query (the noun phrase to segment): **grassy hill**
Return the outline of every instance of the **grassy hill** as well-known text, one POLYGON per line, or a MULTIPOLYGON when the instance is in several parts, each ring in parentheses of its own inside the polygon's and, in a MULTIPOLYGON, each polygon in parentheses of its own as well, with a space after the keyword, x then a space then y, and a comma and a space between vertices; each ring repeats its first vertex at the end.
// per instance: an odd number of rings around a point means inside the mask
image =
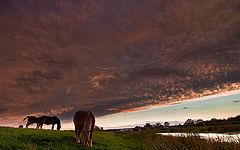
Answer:
MULTIPOLYGON (((7 128, 3 127, 1 128, 0 129, 0 149, 36 149, 42 150, 45 149, 54 149, 58 150, 60 149, 67 150, 67 149, 71 150, 84 148, 75 142, 74 132, 72 131, 57 131, 45 130, 27 129, 23 129, 7 128)), ((94 139, 93 143, 94 145, 94 149, 135 149, 136 147, 137 141, 134 139, 130 139, 130 137, 126 136, 117 136, 115 133, 111 132, 96 131, 95 133, 94 131, 94 139)))
MULTIPOLYGON (((118 133, 107 131, 95 131, 93 135, 93 143, 94 149, 124 150, 139 149, 137 150, 154 149, 172 150, 176 149, 180 150, 197 149, 202 149, 206 150, 211 149, 231 150, 240 149, 240 143, 228 143, 220 141, 203 140, 198 137, 173 137, 157 135, 152 131, 131 132, 123 133, 118 133)), ((85 149, 89 149, 83 147, 75 142, 74 133, 73 131, 54 131, 48 130, 26 129, 8 128, 4 127, 0 127, 0 150, 4 150, 6 149, 13 150, 17 149, 32 150, 43 150, 47 149, 54 150, 66 150, 85 149)))

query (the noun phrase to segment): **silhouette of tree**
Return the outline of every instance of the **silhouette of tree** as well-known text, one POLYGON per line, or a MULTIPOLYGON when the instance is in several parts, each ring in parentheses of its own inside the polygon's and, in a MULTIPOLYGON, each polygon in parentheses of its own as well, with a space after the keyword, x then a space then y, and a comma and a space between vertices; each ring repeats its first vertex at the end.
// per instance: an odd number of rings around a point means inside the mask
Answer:
POLYGON ((137 131, 141 131, 142 127, 138 126, 135 126, 134 130, 137 131))
POLYGON ((201 126, 205 126, 204 120, 202 119, 198 119, 196 122, 197 125, 201 126))
POLYGON ((170 123, 168 122, 164 122, 164 127, 169 127, 170 125, 170 123))
POLYGON ((103 127, 95 126, 94 125, 94 130, 98 131, 103 130, 103 127))
POLYGON ((187 119, 184 124, 185 125, 194 125, 195 123, 195 121, 191 119, 187 119))
POLYGON ((150 123, 146 123, 146 125, 144 125, 144 128, 148 128, 146 129, 151 128, 153 127, 150 123))
POLYGON ((160 128, 164 126, 159 122, 155 123, 154 126, 156 128, 160 128))

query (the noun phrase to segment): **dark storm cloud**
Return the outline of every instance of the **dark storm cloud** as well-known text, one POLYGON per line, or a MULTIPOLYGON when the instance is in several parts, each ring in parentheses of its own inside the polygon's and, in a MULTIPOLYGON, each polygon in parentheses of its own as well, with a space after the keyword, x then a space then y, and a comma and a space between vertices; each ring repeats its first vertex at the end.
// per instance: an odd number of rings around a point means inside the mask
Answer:
POLYGON ((0 109, 1 115, 16 116, 31 114, 41 114, 58 115, 65 119, 71 118, 74 112, 80 109, 91 110, 98 116, 104 115, 168 101, 174 99, 181 99, 193 97, 207 89, 220 89, 232 84, 239 84, 240 74, 240 48, 240 19, 238 6, 240 2, 235 0, 223 1, 212 0, 208 1, 146 0, 121 0, 117 1, 107 0, 100 1, 94 0, 73 0, 53 1, 45 0, 40 1, 34 0, 25 0, 21 1, 13 0, 2 0, 0 4, 0 72, 0 109))
POLYGON ((52 70, 48 72, 44 72, 40 70, 33 70, 32 72, 28 73, 24 73, 20 75, 15 79, 16 83, 16 87, 22 88, 23 89, 31 94, 37 92, 41 92, 49 87, 51 82, 54 82, 54 80, 60 80, 63 78, 61 73, 57 71, 52 70))
POLYGON ((54 55, 54 56, 50 54, 47 52, 41 51, 43 52, 37 52, 37 53, 32 52, 32 55, 28 55, 27 53, 23 53, 22 56, 24 58, 27 60, 37 64, 38 63, 42 63, 50 66, 61 67, 72 67, 70 66, 74 65, 75 60, 70 56, 70 57, 60 56, 54 55))
POLYGON ((121 111, 119 110, 131 109, 132 107, 132 106, 128 104, 135 103, 134 107, 135 106, 140 107, 145 105, 140 101, 148 99, 150 97, 132 97, 130 98, 115 99, 107 100, 103 101, 105 102, 100 103, 98 102, 92 105, 84 106, 78 105, 80 106, 71 107, 71 110, 67 111, 63 111, 59 112, 59 116, 63 119, 68 119, 73 117, 75 112, 82 109, 86 110, 90 110, 96 113, 97 116, 100 116, 115 113, 121 111), (137 103, 140 102, 139 104, 137 103))

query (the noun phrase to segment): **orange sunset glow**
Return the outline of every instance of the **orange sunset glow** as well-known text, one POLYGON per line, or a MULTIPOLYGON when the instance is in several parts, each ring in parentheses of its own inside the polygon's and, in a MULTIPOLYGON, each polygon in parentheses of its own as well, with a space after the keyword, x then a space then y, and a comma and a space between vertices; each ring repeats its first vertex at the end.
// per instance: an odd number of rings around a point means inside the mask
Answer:
MULTIPOLYGON (((21 124, 25 125, 23 118, 28 115, 43 115, 58 116, 62 121, 66 129, 73 129, 72 122, 74 113, 79 110, 91 110, 97 118, 96 124, 107 128, 126 127, 146 123, 143 121, 161 121, 167 118, 152 118, 146 115, 154 107, 159 107, 173 104, 184 103, 186 100, 235 91, 240 89, 240 4, 239 0, 194 0, 190 1, 184 0, 100 0, 0 0, 0 7, 0 125, 17 127, 21 124), (136 113, 141 113, 147 111, 141 120, 134 120, 136 113), (112 115, 119 119, 119 125, 115 119, 111 120, 112 115), (126 115, 127 120, 118 116, 118 115, 126 115)), ((222 114, 216 117, 229 117, 240 113, 237 109, 230 113, 222 114)), ((176 121, 184 121, 184 116, 175 117, 171 113, 169 116, 176 121)), ((202 110, 210 110, 211 106, 203 105, 202 110)), ((237 96, 229 97, 229 101, 234 101, 237 96)), ((236 107, 231 104, 226 111, 236 107)), ((226 101, 222 101, 220 106, 222 108, 226 101)), ((210 119, 212 114, 203 117, 210 119)), ((184 114, 183 109, 178 110, 184 114)))

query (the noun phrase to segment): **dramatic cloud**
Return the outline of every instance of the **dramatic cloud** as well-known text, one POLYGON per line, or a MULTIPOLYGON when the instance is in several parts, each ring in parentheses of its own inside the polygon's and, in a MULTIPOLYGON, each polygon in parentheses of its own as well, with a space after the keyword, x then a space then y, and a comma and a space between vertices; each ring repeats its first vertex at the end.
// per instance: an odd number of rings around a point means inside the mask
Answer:
POLYGON ((22 116, 30 114, 41 114, 58 115, 62 118, 71 119, 75 111, 80 109, 91 110, 98 116, 123 111, 131 111, 151 105, 159 104, 176 99, 180 100, 217 92, 222 89, 239 89, 240 78, 240 0, 201 0, 183 1, 175 0, 120 0, 116 1, 108 0, 60 0, 20 0, 0 0, 0 7, 0 103, 0 118, 22 116))

